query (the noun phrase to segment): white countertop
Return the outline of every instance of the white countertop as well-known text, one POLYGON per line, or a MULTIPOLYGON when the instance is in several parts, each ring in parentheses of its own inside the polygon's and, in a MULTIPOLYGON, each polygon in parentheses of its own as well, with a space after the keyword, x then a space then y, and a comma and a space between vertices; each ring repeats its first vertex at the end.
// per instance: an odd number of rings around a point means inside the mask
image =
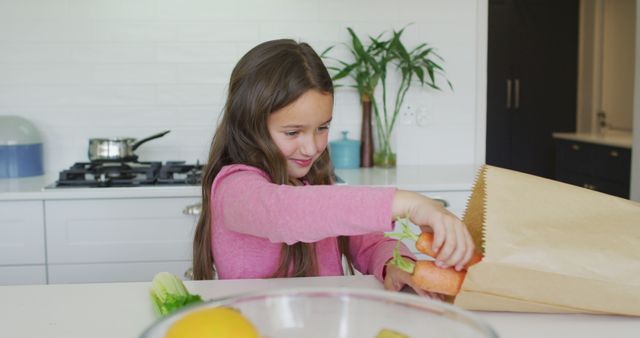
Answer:
POLYGON ((126 187, 94 188, 90 187, 71 187, 48 189, 56 180, 59 174, 55 173, 49 173, 42 176, 12 179, 0 179, 0 201, 7 200, 46 200, 69 199, 134 198, 175 197, 200 197, 201 186, 160 186, 126 187))
MULTIPOLYGON (((83 284, 18 286, 0 286, 0 328, 3 337, 20 338, 46 337, 51 338, 102 338, 137 338, 155 319, 148 293, 150 283, 83 284)), ((572 314, 539 314, 472 311, 489 323, 501 337, 544 338, 576 337, 589 338, 613 337, 618 338, 637 337, 640 330, 640 318, 615 316, 572 314)), ((278 288, 311 287, 350 287, 363 289, 382 289, 382 285, 373 276, 352 276, 348 277, 328 277, 211 281, 189 281, 184 283, 190 291, 201 295, 206 300, 244 292, 278 288)))
POLYGON ((471 190, 473 184, 479 168, 480 167, 472 164, 464 165, 443 165, 421 166, 399 166, 395 168, 387 169, 380 168, 338 169, 335 171, 337 175, 351 185, 388 186, 393 186, 402 189, 417 191, 467 191, 471 190))
MULTIPOLYGON (((200 197, 201 186, 161 186, 93 188, 82 187, 46 189, 58 179, 58 173, 48 173, 42 176, 14 179, 0 179, 0 200, 40 200, 100 198, 151 198, 174 197, 200 197)), ((336 174, 351 185, 390 186, 417 191, 451 191, 470 190, 476 174, 477 166, 470 165, 418 166, 402 166, 390 169, 374 168, 348 169, 336 169, 336 174)))
POLYGON ((553 137, 561 139, 584 142, 606 145, 619 147, 631 149, 633 142, 633 134, 630 132, 608 131, 601 134, 595 133, 553 133, 553 137))

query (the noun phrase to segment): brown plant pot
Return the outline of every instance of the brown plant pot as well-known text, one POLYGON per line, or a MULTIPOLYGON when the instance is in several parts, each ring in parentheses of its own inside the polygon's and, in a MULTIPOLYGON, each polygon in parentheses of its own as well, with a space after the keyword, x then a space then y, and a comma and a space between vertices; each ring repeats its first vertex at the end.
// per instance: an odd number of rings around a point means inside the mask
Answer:
POLYGON ((360 167, 373 167, 374 163, 373 158, 373 140, 372 125, 371 106, 371 102, 368 97, 363 97, 361 102, 362 106, 362 122, 361 135, 360 156, 361 158, 360 163, 360 167))

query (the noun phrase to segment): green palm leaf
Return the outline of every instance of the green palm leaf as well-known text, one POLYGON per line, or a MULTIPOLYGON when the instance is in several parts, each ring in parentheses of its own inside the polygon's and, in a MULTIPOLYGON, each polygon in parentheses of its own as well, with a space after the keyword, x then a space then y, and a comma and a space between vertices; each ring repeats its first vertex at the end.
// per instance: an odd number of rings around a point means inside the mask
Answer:
POLYGON ((346 45, 353 60, 339 60, 328 56, 333 46, 324 50, 321 56, 326 59, 337 61, 339 65, 328 67, 334 74, 332 78, 335 82, 350 76, 355 82, 348 87, 356 88, 361 98, 368 97, 371 101, 375 117, 378 148, 389 147, 390 134, 403 103, 406 94, 415 77, 421 86, 425 85, 436 90, 441 90, 435 80, 442 76, 452 90, 452 83, 444 76, 445 72, 441 64, 445 60, 436 53, 434 48, 423 42, 412 49, 408 49, 402 41, 402 35, 408 25, 399 30, 392 32, 389 38, 385 38, 385 31, 374 37, 368 36, 365 45, 351 27, 347 27, 351 43, 346 45), (387 82, 387 75, 391 64, 400 75, 400 82, 395 91, 393 101, 387 102, 387 90, 391 91, 387 82), (382 86, 381 91, 377 92, 378 85, 382 86), (375 93, 380 93, 380 98, 376 97, 375 93))

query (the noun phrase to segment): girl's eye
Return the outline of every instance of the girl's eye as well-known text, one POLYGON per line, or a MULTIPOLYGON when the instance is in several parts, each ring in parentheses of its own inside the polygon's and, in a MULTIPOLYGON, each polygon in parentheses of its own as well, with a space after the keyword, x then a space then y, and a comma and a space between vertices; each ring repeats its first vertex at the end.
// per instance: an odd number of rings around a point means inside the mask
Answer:
POLYGON ((317 129, 320 131, 325 131, 329 129, 329 125, 325 125, 327 126, 321 126, 317 129))
POLYGON ((298 134, 298 132, 296 131, 286 131, 283 133, 287 136, 294 136, 298 134))

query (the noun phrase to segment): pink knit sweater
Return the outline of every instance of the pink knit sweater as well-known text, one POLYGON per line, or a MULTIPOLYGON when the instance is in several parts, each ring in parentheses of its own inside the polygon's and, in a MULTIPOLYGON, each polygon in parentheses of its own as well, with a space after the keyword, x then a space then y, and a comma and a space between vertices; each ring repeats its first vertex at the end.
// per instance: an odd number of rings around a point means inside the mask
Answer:
MULTIPOLYGON (((341 259, 337 244, 337 235, 349 236, 349 248, 355 268, 363 274, 372 274, 382 281, 385 263, 391 258, 396 241, 383 237, 382 231, 392 231, 393 225, 391 206, 396 189, 366 187, 313 185, 299 186, 279 185, 272 183, 265 173, 254 167, 243 165, 230 165, 222 168, 211 186, 212 236, 212 248, 219 279, 258 278, 270 278, 278 267, 282 243, 292 244, 301 241, 316 244, 316 253, 320 276, 335 276, 343 274, 341 259)), ((402 255, 416 259, 403 244, 402 255)))

